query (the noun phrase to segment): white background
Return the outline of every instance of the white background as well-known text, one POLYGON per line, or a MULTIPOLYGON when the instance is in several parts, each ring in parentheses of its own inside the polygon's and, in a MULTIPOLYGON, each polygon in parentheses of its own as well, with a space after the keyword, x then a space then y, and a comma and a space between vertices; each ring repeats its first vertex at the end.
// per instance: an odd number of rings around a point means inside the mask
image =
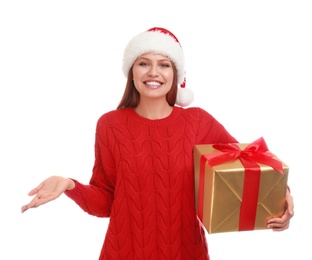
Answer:
POLYGON ((0 259, 64 260, 69 259, 98 259, 108 221, 88 215, 64 195, 48 204, 21 214, 20 207, 31 199, 26 194, 47 177, 54 174, 75 178, 84 183, 88 183, 93 165, 93 152, 95 125, 99 115, 116 108, 124 89, 125 79, 121 71, 122 52, 130 37, 155 26, 168 28, 178 37, 186 55, 187 71, 187 86, 195 92, 194 106, 200 106, 212 114, 241 142, 251 142, 263 136, 272 152, 290 166, 289 182, 295 202, 295 215, 288 230, 280 233, 271 230, 214 234, 207 236, 212 260, 233 259, 302 259, 312 259, 310 244, 312 231, 310 218, 311 196, 311 132, 312 16, 311 1, 295 0, 178 1, 78 1, 60 0, 48 1, 22 1, 6 0, 0 2, 0 113, 1 117, 0 140, 0 168, 1 180, 0 189, 1 209, 0 234, 1 242, 0 259))

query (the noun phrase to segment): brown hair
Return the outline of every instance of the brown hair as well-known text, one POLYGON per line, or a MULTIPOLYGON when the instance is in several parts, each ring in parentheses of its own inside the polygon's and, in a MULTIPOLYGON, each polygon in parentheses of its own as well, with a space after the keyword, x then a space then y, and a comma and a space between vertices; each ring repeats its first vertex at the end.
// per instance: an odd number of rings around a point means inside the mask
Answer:
MULTIPOLYGON (((136 88, 135 87, 133 81, 133 74, 132 67, 131 67, 128 74, 126 86, 123 96, 117 108, 118 109, 129 107, 136 108, 139 103, 140 99, 140 95, 136 88)), ((174 106, 177 96, 177 70, 174 64, 172 63, 174 75, 173 79, 173 83, 171 88, 167 94, 166 97, 167 101, 170 106, 174 106)))

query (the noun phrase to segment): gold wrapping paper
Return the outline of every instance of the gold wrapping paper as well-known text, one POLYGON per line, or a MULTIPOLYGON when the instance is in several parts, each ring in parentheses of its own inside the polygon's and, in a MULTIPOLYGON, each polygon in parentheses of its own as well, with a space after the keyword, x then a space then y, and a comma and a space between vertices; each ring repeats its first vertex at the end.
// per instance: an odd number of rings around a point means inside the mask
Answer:
MULTIPOLYGON (((215 233, 239 231, 239 224, 240 208, 242 200, 242 196, 244 181, 244 173, 245 169, 238 158, 237 160, 225 163, 212 167, 209 166, 208 162, 205 162, 205 166, 203 210, 203 217, 202 222, 209 234, 215 233)), ((259 164, 261 172, 259 192, 254 230, 266 229, 267 220, 272 217, 278 217, 282 216, 285 210, 286 203, 285 199, 289 167, 282 161, 284 175, 267 165, 259 164)), ((202 154, 221 153, 212 147, 212 145, 195 145, 194 150, 195 195, 196 208, 198 212, 198 192, 200 176, 200 162, 202 154)), ((238 144, 239 148, 243 149, 249 144, 238 144)))

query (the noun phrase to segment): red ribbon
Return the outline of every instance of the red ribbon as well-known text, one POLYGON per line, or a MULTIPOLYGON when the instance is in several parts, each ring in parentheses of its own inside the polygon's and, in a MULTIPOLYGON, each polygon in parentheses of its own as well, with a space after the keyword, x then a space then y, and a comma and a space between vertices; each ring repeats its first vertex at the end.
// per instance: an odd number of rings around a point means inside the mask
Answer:
POLYGON ((198 215, 201 220, 203 219, 204 184, 204 173, 206 160, 211 168, 212 167, 226 162, 238 159, 240 160, 245 169, 244 182, 241 206, 240 210, 239 231, 248 230, 253 230, 255 225, 258 197, 260 180, 261 170, 258 163, 264 164, 270 166, 274 169, 283 174, 283 167, 282 162, 272 157, 276 156, 269 151, 267 146, 263 138, 260 138, 249 144, 245 149, 241 150, 239 146, 235 143, 223 144, 214 144, 212 147, 222 152, 220 153, 202 155, 200 161, 200 172, 198 198, 198 215))

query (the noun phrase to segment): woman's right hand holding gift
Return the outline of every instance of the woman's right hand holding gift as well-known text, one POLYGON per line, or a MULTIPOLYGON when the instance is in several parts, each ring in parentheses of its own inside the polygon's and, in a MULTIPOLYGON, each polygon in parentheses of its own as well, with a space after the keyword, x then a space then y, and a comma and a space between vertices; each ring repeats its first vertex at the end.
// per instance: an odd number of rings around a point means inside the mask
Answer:
POLYGON ((290 224, 290 220, 294 215, 294 205, 293 198, 290 192, 290 190, 291 189, 287 188, 286 195, 286 209, 283 215, 279 218, 273 218, 269 219, 267 224, 267 228, 271 228, 274 231, 282 231, 288 228, 290 224))

